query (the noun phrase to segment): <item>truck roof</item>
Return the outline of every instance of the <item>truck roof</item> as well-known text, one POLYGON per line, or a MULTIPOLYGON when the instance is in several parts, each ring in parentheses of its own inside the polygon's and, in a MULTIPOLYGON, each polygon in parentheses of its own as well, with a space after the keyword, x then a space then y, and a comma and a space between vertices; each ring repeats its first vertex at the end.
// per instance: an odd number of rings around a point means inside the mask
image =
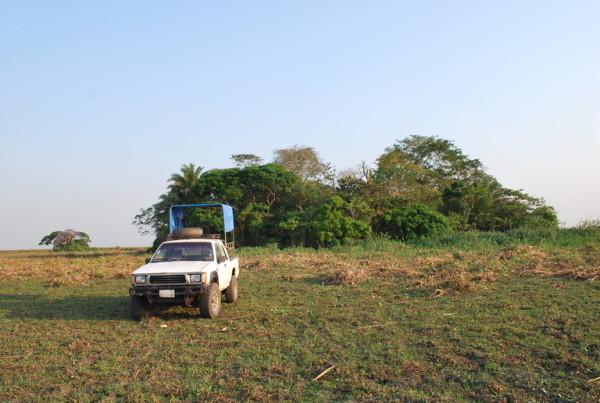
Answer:
POLYGON ((171 243, 195 243, 202 242, 206 243, 219 242, 223 243, 221 239, 207 238, 189 238, 187 239, 181 239, 171 240, 163 242, 164 244, 171 243))

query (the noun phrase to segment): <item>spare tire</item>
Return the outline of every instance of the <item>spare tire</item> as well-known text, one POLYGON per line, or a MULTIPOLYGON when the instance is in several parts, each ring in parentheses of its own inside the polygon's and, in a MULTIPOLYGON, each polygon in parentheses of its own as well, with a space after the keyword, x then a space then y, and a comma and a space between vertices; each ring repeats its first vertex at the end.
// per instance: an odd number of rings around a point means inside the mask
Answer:
POLYGON ((202 228, 198 227, 186 227, 188 228, 183 228, 175 230, 172 235, 171 239, 176 239, 197 238, 201 238, 203 234, 203 232, 202 228))

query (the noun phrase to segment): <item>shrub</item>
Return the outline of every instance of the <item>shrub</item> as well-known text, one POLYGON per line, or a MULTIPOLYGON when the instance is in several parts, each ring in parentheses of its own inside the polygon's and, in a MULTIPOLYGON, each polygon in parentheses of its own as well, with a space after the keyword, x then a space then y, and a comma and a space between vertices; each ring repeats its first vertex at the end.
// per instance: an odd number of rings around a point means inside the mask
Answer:
POLYGON ((338 196, 332 196, 319 206, 302 212, 298 211, 288 213, 283 221, 279 222, 279 228, 285 235, 281 237, 286 241, 281 244, 289 246, 296 246, 327 247, 345 244, 352 240, 365 239, 371 235, 371 228, 369 223, 363 219, 352 217, 351 205, 338 196))
POLYGON ((310 231, 313 239, 311 243, 316 246, 328 247, 343 244, 348 241, 354 239, 364 239, 371 235, 371 229, 369 224, 365 222, 351 217, 348 210, 348 203, 338 196, 333 196, 317 209, 310 226, 310 231))
POLYGON ((445 216, 423 204, 416 204, 408 207, 391 209, 386 212, 382 218, 380 227, 383 232, 388 234, 393 237, 404 241, 423 238, 450 233, 452 230, 447 218, 445 216))

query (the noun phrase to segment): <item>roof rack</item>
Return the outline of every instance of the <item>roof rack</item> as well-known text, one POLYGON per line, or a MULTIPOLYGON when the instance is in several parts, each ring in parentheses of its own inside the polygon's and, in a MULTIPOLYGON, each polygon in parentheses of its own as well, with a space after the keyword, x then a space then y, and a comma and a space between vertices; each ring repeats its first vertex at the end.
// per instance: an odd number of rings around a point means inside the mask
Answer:
MULTIPOLYGON (((234 223, 233 208, 227 204, 217 203, 199 203, 197 204, 190 204, 174 205, 169 208, 169 238, 171 238, 173 233, 177 230, 185 227, 184 210, 192 208, 209 208, 220 207, 222 211, 223 221, 223 241, 227 249, 235 249, 235 240, 234 223)), ((221 239, 221 234, 203 234, 200 238, 211 239, 221 239)))

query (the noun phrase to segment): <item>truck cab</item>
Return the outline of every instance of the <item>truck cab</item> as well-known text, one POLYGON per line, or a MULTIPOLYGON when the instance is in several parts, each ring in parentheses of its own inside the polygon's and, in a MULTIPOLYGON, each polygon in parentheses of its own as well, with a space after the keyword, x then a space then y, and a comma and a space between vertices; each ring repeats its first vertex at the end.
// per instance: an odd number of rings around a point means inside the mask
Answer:
POLYGON ((182 210, 188 208, 202 208, 219 206, 225 212, 229 206, 209 204, 172 206, 170 213, 171 232, 167 241, 162 243, 147 262, 132 273, 132 283, 129 290, 131 316, 137 320, 149 315, 154 305, 179 305, 199 308, 202 317, 213 318, 219 315, 221 307, 221 298, 223 294, 227 302, 236 303, 238 296, 237 280, 240 269, 238 258, 230 255, 234 249, 235 241, 227 242, 227 232, 233 232, 233 215, 231 209, 231 219, 229 223, 224 212, 224 222, 231 225, 224 225, 225 232, 223 238, 216 234, 204 235, 201 228, 185 226, 183 219, 176 220, 183 217, 182 210))

